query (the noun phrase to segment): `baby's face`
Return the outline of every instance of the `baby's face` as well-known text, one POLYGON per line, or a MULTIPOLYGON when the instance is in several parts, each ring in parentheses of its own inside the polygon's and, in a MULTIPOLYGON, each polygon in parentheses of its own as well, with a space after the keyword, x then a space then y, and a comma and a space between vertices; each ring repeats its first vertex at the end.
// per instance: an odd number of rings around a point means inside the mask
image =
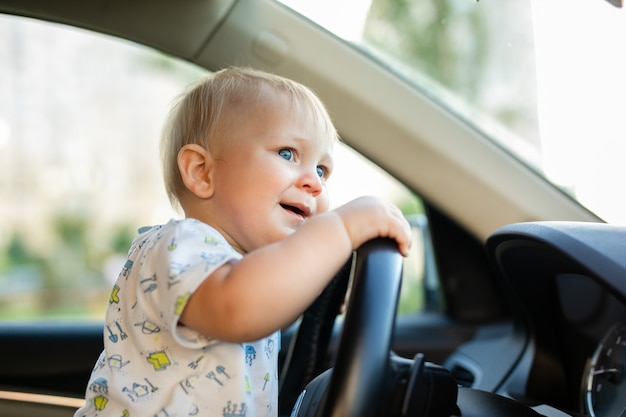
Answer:
POLYGON ((234 247, 244 253, 288 236, 313 215, 327 211, 329 204, 326 182, 333 168, 333 140, 324 136, 323 130, 313 122, 309 109, 290 105, 284 98, 265 101, 242 110, 226 125, 219 143, 214 152, 216 160, 213 178, 215 194, 211 197, 219 215, 219 224, 211 224, 220 230, 234 247))

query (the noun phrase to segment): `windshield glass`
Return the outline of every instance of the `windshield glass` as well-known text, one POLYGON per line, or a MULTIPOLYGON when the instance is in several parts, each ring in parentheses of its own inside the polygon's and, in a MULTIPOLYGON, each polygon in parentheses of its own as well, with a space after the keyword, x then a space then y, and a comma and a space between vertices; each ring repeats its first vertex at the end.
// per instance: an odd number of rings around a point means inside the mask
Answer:
POLYGON ((626 12, 605 0, 530 1, 500 2, 457 0, 316 0, 283 0, 287 5, 379 60, 445 106, 605 220, 612 223, 626 223, 626 197, 622 191, 626 177, 626 165, 622 160, 626 147, 626 76, 626 57, 624 41, 626 37, 626 12))

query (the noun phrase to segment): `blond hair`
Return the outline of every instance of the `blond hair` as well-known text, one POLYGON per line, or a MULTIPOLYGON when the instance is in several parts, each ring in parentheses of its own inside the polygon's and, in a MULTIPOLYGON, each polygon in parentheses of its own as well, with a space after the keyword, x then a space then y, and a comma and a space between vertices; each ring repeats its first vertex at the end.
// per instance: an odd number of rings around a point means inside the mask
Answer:
POLYGON ((318 97, 307 87, 292 80, 269 73, 249 68, 230 67, 217 72, 198 83, 180 97, 170 112, 161 141, 161 153, 165 186, 168 197, 173 207, 180 208, 180 194, 184 187, 177 161, 179 152, 186 144, 198 144, 209 150, 219 140, 221 124, 230 112, 236 112, 242 103, 254 103, 269 91, 285 94, 294 104, 308 107, 314 123, 318 125, 321 133, 330 141, 336 141, 338 137, 336 130, 325 107, 318 97))

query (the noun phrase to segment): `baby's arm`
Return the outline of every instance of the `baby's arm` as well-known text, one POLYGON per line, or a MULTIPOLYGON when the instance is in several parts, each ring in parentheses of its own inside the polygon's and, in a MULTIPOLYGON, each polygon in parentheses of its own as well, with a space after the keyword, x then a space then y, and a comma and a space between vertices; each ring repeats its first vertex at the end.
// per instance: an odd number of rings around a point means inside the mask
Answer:
POLYGON ((309 220, 294 233, 281 241, 263 247, 246 254, 239 262, 225 265, 212 273, 191 297, 181 316, 181 323, 210 337, 231 342, 241 342, 257 340, 293 322, 320 293, 354 250, 367 241, 376 237, 388 237, 396 240, 401 252, 406 255, 410 246, 410 227, 398 208, 374 197, 362 197, 335 210, 315 216, 309 220))

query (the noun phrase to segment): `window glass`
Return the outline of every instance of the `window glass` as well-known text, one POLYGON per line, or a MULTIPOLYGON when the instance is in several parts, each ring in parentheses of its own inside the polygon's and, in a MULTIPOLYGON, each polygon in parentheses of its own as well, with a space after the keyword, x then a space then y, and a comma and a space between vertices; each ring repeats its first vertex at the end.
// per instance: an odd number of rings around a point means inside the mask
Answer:
MULTIPOLYGON (((165 117, 174 99, 189 84, 208 74, 204 70, 135 44, 77 29, 21 18, 0 15, 0 201, 0 320, 68 318, 102 319, 111 287, 124 262, 126 253, 137 228, 166 221, 178 215, 172 211, 163 188, 158 151, 158 142, 165 117)), ((417 198, 385 173, 345 146, 339 146, 336 169, 330 181, 331 200, 335 206, 357 196, 374 192, 399 204, 407 214, 421 213, 421 207, 417 198)), ((419 269, 421 254, 415 253, 410 270, 401 310, 407 312, 421 309, 420 295, 421 273, 419 269)))
POLYGON ((162 124, 173 98, 186 85, 205 73, 197 68, 171 60, 156 52, 87 32, 15 17, 0 16, 0 192, 2 221, 0 227, 0 318, 15 318, 68 316, 99 317, 104 310, 110 288, 136 229, 140 224, 151 224, 173 215, 162 188, 157 142, 162 124))
POLYGON ((439 293, 438 277, 425 278, 427 269, 434 267, 434 260, 428 257, 427 251, 433 251, 425 242, 425 236, 429 236, 427 229, 428 225, 421 199, 383 170, 346 145, 341 145, 336 150, 336 161, 331 179, 329 181, 329 190, 331 201, 331 206, 338 206, 362 195, 374 194, 393 202, 399 207, 408 219, 413 229, 414 237, 410 255, 404 259, 402 287, 398 307, 398 313, 405 315, 418 313, 426 309, 435 309, 439 307, 438 298, 432 303, 426 303, 427 291, 430 296, 439 293))
POLYGON ((402 0, 281 0, 286 4, 319 24, 394 71, 525 163, 556 186, 608 222, 626 224, 626 198, 619 190, 624 188, 626 169, 621 157, 626 146, 626 126, 623 110, 626 106, 626 54, 623 47, 626 34, 626 8, 619 8, 604 0, 570 0, 565 2, 538 0, 501 1, 441 0, 406 1, 402 0))

